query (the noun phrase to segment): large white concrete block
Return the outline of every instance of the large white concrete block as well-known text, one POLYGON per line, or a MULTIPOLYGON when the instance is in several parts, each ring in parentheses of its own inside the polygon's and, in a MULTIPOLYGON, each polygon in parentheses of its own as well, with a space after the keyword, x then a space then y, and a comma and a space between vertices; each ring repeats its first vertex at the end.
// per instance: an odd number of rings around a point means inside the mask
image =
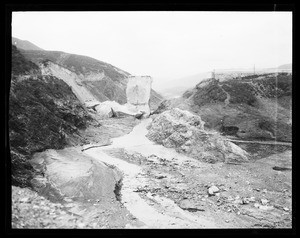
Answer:
POLYGON ((145 112, 144 116, 146 117, 149 116, 150 112, 149 102, 152 84, 152 78, 149 76, 130 76, 128 79, 127 87, 126 89, 127 103, 130 110, 141 111, 145 112))

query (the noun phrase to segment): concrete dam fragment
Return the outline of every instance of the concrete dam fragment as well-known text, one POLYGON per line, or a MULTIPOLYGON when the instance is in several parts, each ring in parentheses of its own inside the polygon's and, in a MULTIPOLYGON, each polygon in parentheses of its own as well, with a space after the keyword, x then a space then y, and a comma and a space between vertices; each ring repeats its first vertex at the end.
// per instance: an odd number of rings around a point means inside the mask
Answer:
POLYGON ((138 118, 147 118, 150 114, 150 107, 149 105, 151 88, 152 82, 152 78, 149 76, 129 76, 126 91, 127 104, 122 105, 114 101, 107 101, 100 103, 95 108, 98 114, 105 118, 112 117, 112 111, 115 115, 124 116, 134 116, 138 118))
POLYGON ((152 78, 149 76, 131 76, 128 78, 127 89, 126 87, 127 105, 129 110, 131 111, 140 112, 144 112, 144 117, 148 117, 150 114, 150 109, 149 105, 150 95, 152 83, 152 78))

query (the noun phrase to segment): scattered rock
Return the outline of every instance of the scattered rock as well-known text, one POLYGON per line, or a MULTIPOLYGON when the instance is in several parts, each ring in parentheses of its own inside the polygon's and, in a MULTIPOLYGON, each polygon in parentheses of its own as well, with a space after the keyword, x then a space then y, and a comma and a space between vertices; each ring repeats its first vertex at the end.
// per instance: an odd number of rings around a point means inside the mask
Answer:
POLYGON ((79 223, 78 226, 78 228, 84 228, 85 226, 85 224, 81 223, 79 223))
POLYGON ((23 198, 19 200, 21 201, 19 202, 21 202, 25 203, 29 201, 29 198, 23 198))
POLYGON ((212 196, 216 194, 215 193, 219 192, 219 188, 215 186, 211 186, 208 190, 208 194, 212 196))
POLYGON ((266 205, 261 205, 260 204, 259 209, 264 210, 271 210, 275 207, 266 205))
POLYGON ((255 197, 251 197, 247 200, 249 200, 249 202, 255 202, 255 197))
POLYGON ((234 201, 234 197, 233 199, 230 195, 227 199, 229 201, 234 201))
POLYGON ((39 190, 45 188, 47 185, 47 179, 45 177, 39 176, 37 176, 30 181, 32 186, 35 190, 39 190))
POLYGON ((240 205, 244 204, 243 199, 241 199, 238 195, 238 199, 237 197, 234 201, 235 204, 242 204, 240 205))
POLYGON ((265 205, 269 203, 270 202, 266 199, 261 199, 262 206, 263 205, 265 205))
POLYGON ((203 207, 196 203, 193 200, 185 199, 181 201, 180 200, 179 207, 183 209, 183 210, 187 210, 191 212, 202 211, 204 211, 203 207))

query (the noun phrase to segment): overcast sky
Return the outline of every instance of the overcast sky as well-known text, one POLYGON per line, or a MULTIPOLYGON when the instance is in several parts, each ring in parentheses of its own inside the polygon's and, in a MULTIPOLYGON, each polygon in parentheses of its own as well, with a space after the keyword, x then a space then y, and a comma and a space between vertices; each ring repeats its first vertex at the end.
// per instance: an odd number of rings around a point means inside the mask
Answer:
POLYGON ((292 62, 292 12, 178 12, 174 11, 164 12, 148 12, 14 12, 12 22, 12 35, 20 39, 29 41, 46 50, 54 50, 90 56, 118 67, 134 75, 150 75, 155 78, 171 79, 183 77, 220 68, 251 68, 255 64, 257 68, 266 67, 273 67, 292 62))

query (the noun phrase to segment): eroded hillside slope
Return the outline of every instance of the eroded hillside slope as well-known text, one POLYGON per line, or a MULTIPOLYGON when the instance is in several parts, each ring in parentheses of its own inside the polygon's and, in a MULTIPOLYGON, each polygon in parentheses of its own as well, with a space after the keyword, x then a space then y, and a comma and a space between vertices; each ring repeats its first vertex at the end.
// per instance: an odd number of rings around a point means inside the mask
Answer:
MULTIPOLYGON (((108 100, 116 101, 121 104, 126 103, 126 92, 127 78, 130 74, 110 64, 85 56, 70 54, 58 51, 36 51, 26 50, 22 51, 26 58, 38 64, 45 60, 49 60, 73 72, 84 87, 91 92, 96 99, 101 102, 108 100)), ((161 96, 152 89, 150 104, 151 108, 155 109, 162 100, 161 96)))
POLYGON ((9 100, 9 133, 11 154, 12 166, 12 180, 14 185, 25 186, 29 186, 29 180, 32 175, 32 168, 28 162, 32 153, 45 150, 49 148, 54 148, 58 149, 62 148, 72 141, 79 143, 81 139, 77 134, 79 129, 83 129, 87 127, 88 122, 92 120, 87 111, 80 103, 68 85, 58 78, 51 76, 41 76, 39 67, 35 64, 25 59, 14 45, 12 48, 12 76, 9 100))
POLYGON ((274 140, 291 142, 292 138, 292 103, 292 75, 287 73, 279 73, 278 75, 274 74, 253 75, 224 81, 220 81, 213 79, 208 79, 201 82, 192 90, 185 92, 181 98, 164 101, 159 107, 156 113, 159 113, 173 107, 178 107, 186 110, 190 110, 201 116, 205 124, 206 128, 214 129, 222 132, 226 135, 229 135, 244 139, 274 140))

